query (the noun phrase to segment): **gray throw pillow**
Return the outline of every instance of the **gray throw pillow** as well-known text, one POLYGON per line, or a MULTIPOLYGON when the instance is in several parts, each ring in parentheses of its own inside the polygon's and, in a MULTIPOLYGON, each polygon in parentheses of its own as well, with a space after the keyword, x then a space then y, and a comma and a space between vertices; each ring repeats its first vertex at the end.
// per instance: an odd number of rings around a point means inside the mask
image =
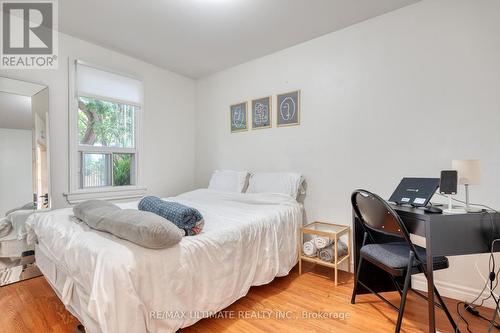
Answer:
POLYGON ((108 232, 118 237, 147 248, 158 249, 169 247, 179 243, 184 233, 183 231, 169 221, 155 214, 131 209, 122 209, 111 203, 99 200, 90 200, 81 203, 74 207, 73 210, 75 217, 83 221, 91 228, 102 231, 108 232))

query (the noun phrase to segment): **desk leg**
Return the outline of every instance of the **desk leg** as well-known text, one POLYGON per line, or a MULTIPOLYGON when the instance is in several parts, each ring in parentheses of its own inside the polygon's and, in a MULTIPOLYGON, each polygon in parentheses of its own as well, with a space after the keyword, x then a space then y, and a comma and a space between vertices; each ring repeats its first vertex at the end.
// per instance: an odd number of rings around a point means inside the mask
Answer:
POLYGON ((431 248, 430 243, 430 237, 426 237, 426 269, 428 292, 427 296, 428 298, 428 309, 429 333, 435 333, 436 330, 435 325, 435 319, 434 296, 434 291, 433 268, 433 257, 431 248))
POLYGON ((339 285, 338 284, 337 279, 338 281, 338 238, 336 234, 335 233, 334 253, 335 259, 334 257, 335 267, 335 286, 339 285))
POLYGON ((303 237, 302 228, 299 234, 298 248, 297 250, 298 254, 299 268, 299 275, 303 274, 302 273, 302 253, 303 241, 303 237))

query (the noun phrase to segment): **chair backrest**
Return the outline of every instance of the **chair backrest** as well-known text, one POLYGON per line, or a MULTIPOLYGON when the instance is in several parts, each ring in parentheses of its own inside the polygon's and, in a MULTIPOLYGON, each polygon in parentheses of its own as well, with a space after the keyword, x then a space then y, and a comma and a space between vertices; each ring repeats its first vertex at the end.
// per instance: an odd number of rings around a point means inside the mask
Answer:
POLYGON ((378 232, 388 235, 403 238, 408 242, 411 243, 408 232, 403 222, 399 216, 388 203, 377 195, 368 191, 359 189, 353 192, 351 196, 351 201, 354 212, 367 232, 366 228, 378 232))

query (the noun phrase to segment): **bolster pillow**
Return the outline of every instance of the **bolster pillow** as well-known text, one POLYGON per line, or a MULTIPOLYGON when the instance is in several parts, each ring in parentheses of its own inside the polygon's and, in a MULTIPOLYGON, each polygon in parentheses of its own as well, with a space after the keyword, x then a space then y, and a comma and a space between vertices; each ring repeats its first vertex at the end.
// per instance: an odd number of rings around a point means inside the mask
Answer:
POLYGON ((99 200, 91 200, 80 203, 73 208, 74 216, 86 223, 90 228, 111 233, 116 236, 147 248, 158 249, 169 247, 179 243, 183 236, 183 232, 170 222, 152 213, 139 211, 132 209, 122 209, 111 203, 99 200))
POLYGON ((138 209, 142 211, 147 211, 158 215, 170 221, 179 228, 184 230, 185 234, 189 236, 195 235, 201 232, 204 224, 204 220, 203 217, 197 209, 185 206, 177 202, 165 201, 157 197, 151 196, 145 197, 139 202, 138 209))

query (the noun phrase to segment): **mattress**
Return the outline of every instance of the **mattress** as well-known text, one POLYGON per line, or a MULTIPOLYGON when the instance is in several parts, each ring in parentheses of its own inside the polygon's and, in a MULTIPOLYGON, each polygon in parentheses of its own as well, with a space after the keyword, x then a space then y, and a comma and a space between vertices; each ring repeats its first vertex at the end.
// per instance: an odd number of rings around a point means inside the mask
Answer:
MULTIPOLYGON (((267 284, 277 276, 286 276, 297 261, 297 252, 299 229, 302 224, 302 207, 290 196, 275 194, 234 194, 202 189, 166 199, 197 208, 205 218, 205 229, 197 236, 184 237, 180 243, 170 248, 159 250, 147 249, 105 233, 93 230, 73 217, 71 209, 56 210, 43 214, 36 214, 28 223, 29 234, 36 236, 38 243, 37 262, 63 301, 87 328, 88 332, 173 332, 221 310, 246 294, 251 286, 267 284), (38 261, 39 254, 49 259, 44 263, 38 261)), ((137 202, 120 205, 124 208, 137 208, 137 202)))
POLYGON ((85 323, 86 329, 89 332, 96 332, 100 331, 98 324, 85 311, 85 305, 88 304, 89 296, 80 286, 76 285, 69 289, 68 287, 71 281, 63 268, 58 265, 47 253, 48 252, 38 245, 35 245, 35 251, 36 265, 42 273, 57 295, 65 305, 66 309, 82 323, 85 323))

